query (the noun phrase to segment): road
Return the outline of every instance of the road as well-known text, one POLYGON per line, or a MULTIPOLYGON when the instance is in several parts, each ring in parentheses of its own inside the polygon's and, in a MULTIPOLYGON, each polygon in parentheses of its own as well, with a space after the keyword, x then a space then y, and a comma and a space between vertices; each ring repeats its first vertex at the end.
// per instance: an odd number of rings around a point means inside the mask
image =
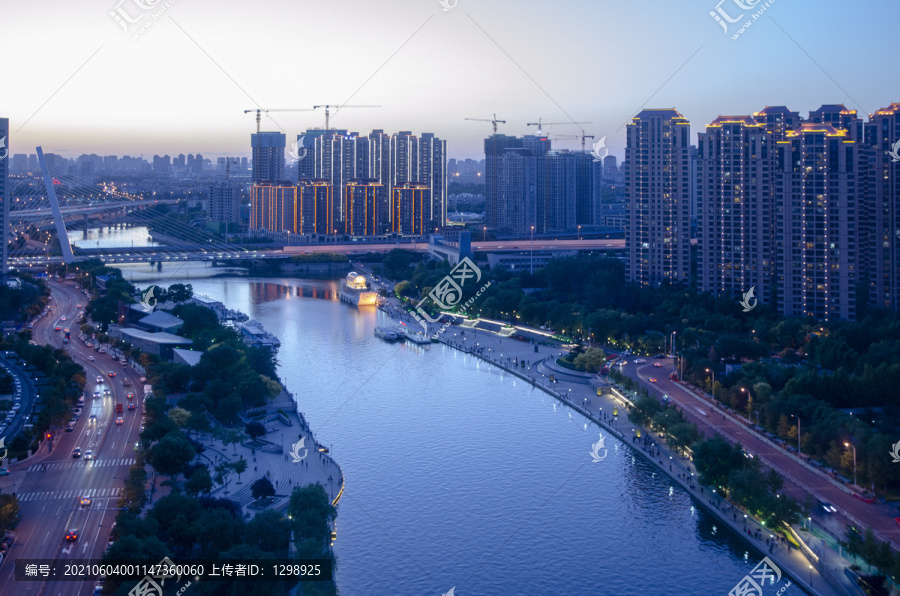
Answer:
MULTIPOLYGON (((118 496, 129 467, 135 460, 135 444, 139 437, 143 394, 140 374, 132 368, 114 362, 109 355, 97 353, 78 339, 77 314, 88 299, 81 290, 70 284, 51 282, 53 316, 45 317, 34 326, 33 337, 37 343, 62 347, 62 332, 54 332, 55 325, 72 328, 72 339, 65 347, 69 353, 87 372, 86 397, 84 411, 72 432, 57 432, 52 439, 52 452, 48 455, 45 451, 10 468, 11 475, 1 478, 3 490, 16 492, 20 500, 22 519, 16 531, 17 540, 0 569, 0 594, 37 595, 41 588, 41 582, 15 582, 14 559, 55 559, 60 563, 72 559, 101 559, 106 548, 111 528, 118 513, 118 496), (123 424, 115 424, 115 402, 134 401, 136 410, 130 411, 123 405, 123 424), (90 461, 72 456, 75 447, 93 451, 94 459, 90 461), (65 542, 66 531, 79 530, 76 542, 65 542), (87 507, 79 506, 78 499, 83 496, 90 496, 93 502, 87 507), (93 390, 100 388, 101 398, 92 398, 93 390), (133 386, 126 388, 122 383, 127 376, 133 386), (111 396, 103 396, 103 388, 110 388, 111 396), (134 393, 133 400, 126 400, 126 392, 134 393), (110 371, 117 373, 113 379, 107 375, 110 371)), ((48 582, 45 595, 92 595, 96 581, 75 581, 71 582, 48 582)))
POLYGON ((22 368, 0 355, 0 361, 13 377, 17 383, 14 383, 14 396, 21 397, 20 409, 2 432, 0 432, 0 437, 3 437, 7 445, 11 443, 13 438, 18 434, 26 422, 26 418, 31 411, 34 405, 36 392, 31 378, 29 378, 22 368))
POLYGON ((843 526, 860 523, 872 528, 884 539, 890 540, 896 548, 900 548, 900 531, 893 522, 895 515, 890 506, 866 503, 852 496, 848 491, 836 486, 821 474, 808 468, 762 438, 760 434, 750 430, 746 425, 735 422, 731 416, 725 416, 722 410, 710 406, 708 402, 700 400, 670 378, 674 366, 672 359, 659 360, 647 358, 645 363, 635 365, 633 357, 622 369, 623 373, 639 381, 651 391, 651 395, 666 395, 679 406, 686 417, 706 436, 712 436, 717 433, 733 442, 739 442, 751 453, 762 458, 765 463, 781 472, 785 479, 785 492, 803 502, 808 494, 835 506, 838 512, 833 515, 826 514, 817 507, 812 521, 826 527, 841 538, 845 535, 843 526))

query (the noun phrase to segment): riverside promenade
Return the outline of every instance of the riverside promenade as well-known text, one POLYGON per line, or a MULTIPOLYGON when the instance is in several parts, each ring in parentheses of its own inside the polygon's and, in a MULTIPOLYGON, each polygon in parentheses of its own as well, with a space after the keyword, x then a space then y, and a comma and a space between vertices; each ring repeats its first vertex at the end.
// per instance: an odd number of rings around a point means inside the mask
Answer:
MULTIPOLYGON (((590 382, 591 376, 561 368, 555 363, 558 357, 567 353, 568 349, 550 345, 539 345, 510 338, 497 333, 460 325, 451 325, 438 335, 441 343, 479 358, 496 366, 502 374, 513 374, 534 387, 551 395, 567 406, 581 413, 610 434, 627 444, 691 494, 694 499, 722 523, 741 535, 752 548, 747 553, 748 561, 753 562, 768 556, 792 582, 811 593, 826 596, 861 593, 842 572, 847 563, 828 548, 817 548, 815 553, 803 551, 777 539, 770 531, 708 488, 699 486, 694 465, 668 446, 648 429, 635 426, 627 420, 626 402, 611 392, 600 396, 590 382)), ((384 309, 396 319, 418 326, 411 316, 403 312, 400 303, 393 301, 384 309)), ((444 324, 430 324, 429 334, 438 333, 444 324)), ((590 464, 590 445, 585 445, 585 461, 590 464)), ((800 538, 809 537, 802 529, 794 528, 800 538)), ((735 585, 743 579, 735 576, 735 585)))

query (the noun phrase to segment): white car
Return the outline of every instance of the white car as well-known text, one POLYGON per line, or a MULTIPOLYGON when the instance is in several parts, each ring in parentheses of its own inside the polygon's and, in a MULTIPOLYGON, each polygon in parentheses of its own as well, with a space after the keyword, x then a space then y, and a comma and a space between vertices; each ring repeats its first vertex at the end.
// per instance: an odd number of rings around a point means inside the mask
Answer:
POLYGON ((103 377, 101 376, 97 376, 96 379, 96 383, 101 384, 103 383, 103 377))
POLYGON ((88 356, 88 360, 93 362, 94 360, 95 362, 95 357, 93 355, 89 355, 91 356, 88 356))

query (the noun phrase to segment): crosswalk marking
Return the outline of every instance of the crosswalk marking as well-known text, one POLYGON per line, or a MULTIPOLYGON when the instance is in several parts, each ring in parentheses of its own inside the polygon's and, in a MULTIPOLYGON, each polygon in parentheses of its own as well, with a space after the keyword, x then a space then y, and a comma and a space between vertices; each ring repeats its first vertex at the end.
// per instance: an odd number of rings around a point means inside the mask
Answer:
POLYGON ((58 491, 45 491, 29 492, 18 494, 18 498, 20 502, 49 500, 62 499, 73 499, 84 496, 92 498, 111 498, 120 496, 122 488, 102 488, 97 489, 58 491))
POLYGON ((135 463, 135 458, 117 458, 113 459, 97 459, 88 461, 66 462, 56 462, 44 464, 36 464, 29 467, 26 472, 50 471, 74 468, 93 467, 124 466, 129 466, 135 463))

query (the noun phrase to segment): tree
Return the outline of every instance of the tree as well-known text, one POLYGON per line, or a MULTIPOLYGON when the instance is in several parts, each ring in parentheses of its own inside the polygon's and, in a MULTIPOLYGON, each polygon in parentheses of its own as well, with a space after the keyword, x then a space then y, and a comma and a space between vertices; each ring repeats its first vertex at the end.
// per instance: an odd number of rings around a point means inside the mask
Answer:
POLYGON ((201 548, 200 558, 218 558, 220 552, 226 550, 232 546, 241 542, 241 536, 243 532, 243 521, 239 518, 235 518, 229 511, 220 508, 206 509, 193 524, 193 532, 201 548))
POLYGON ((251 492, 255 500, 256 499, 267 498, 275 495, 275 489, 270 480, 266 477, 262 477, 256 481, 251 485, 251 492))
POLYGON ((244 433, 239 430, 233 429, 225 429, 222 436, 222 441, 225 446, 229 445, 229 444, 233 446, 233 453, 236 453, 236 444, 241 444, 245 437, 244 433))
POLYGON ((241 458, 232 464, 234 470, 239 476, 238 484, 242 483, 240 479, 241 474, 247 470, 248 464, 246 459, 241 458))
POLYGON ((232 463, 228 462, 219 463, 215 468, 215 475, 213 479, 217 484, 222 485, 227 489, 228 478, 234 471, 234 467, 232 463))
POLYGON ((253 441, 255 441, 261 436, 266 435, 266 429, 260 422, 256 421, 252 421, 246 424, 245 433, 250 436, 253 441))
POLYGON ((330 537, 329 521, 334 518, 336 513, 323 486, 316 484, 294 489, 291 495, 289 505, 293 529, 297 540, 310 539, 320 541, 324 544, 330 537))
POLYGON ((601 349, 593 348, 589 348, 574 358, 574 363, 577 369, 589 372, 595 372, 599 370, 602 365, 606 363, 606 353, 601 349))
POLYGON ((169 476, 173 478, 181 473, 195 455, 195 451, 189 441, 179 431, 167 435, 154 445, 150 454, 150 464, 162 475, 169 476))
POLYGON ((167 299, 177 304, 189 301, 193 296, 193 289, 191 284, 172 284, 167 288, 166 293, 167 299))
POLYGON ((708 440, 698 442, 693 448, 694 463, 699 474, 701 484, 718 487, 725 487, 732 471, 743 467, 745 459, 740 444, 732 445, 720 435, 716 436, 708 440))
POLYGON ((243 400, 239 394, 232 394, 224 398, 219 402, 218 413, 218 418, 227 424, 231 424, 234 419, 243 409, 243 400))
POLYGON ((283 551, 287 549, 291 532, 290 522, 278 511, 267 510, 256 514, 245 526, 246 543, 257 547, 261 550, 271 552, 283 551))
POLYGON ((195 471, 185 483, 184 488, 188 494, 198 495, 203 492, 209 492, 212 488, 212 479, 210 473, 206 468, 200 468, 195 471))
POLYGON ((2 494, 0 497, 0 536, 7 531, 15 528, 21 518, 19 501, 16 495, 10 494, 2 494))
POLYGON ((180 428, 184 428, 187 424, 190 416, 191 416, 190 412, 182 408, 178 407, 174 407, 169 410, 168 415, 171 420, 180 428))

